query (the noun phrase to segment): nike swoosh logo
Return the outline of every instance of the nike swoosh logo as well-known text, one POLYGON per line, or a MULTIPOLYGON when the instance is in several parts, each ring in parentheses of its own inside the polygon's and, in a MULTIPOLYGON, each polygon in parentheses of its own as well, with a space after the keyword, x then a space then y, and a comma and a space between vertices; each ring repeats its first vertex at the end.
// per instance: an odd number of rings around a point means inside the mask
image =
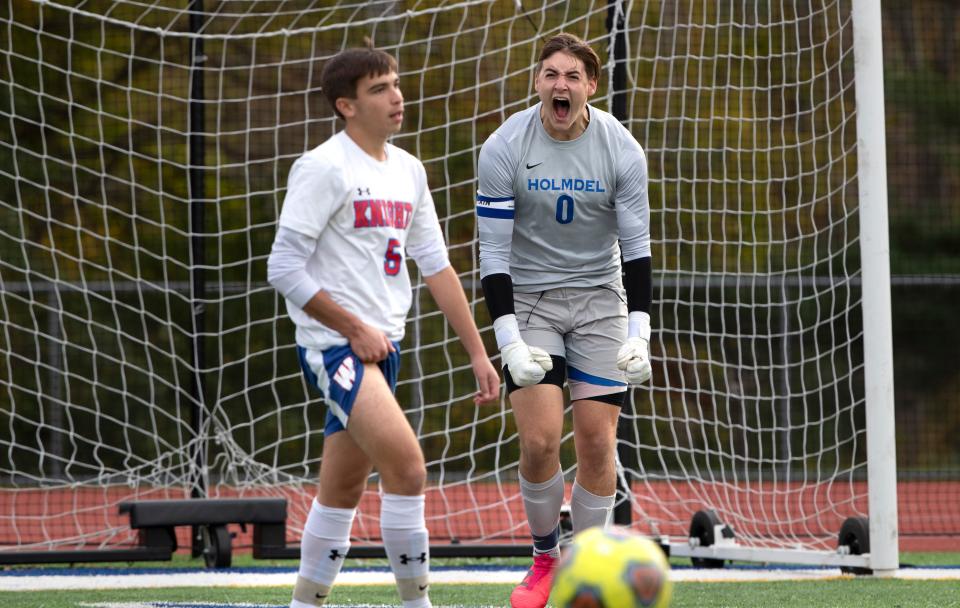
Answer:
POLYGON ((429 586, 429 584, 425 585, 418 585, 418 589, 421 591, 422 591, 426 590, 429 586))
POLYGON ((321 593, 316 593, 316 599, 324 599, 328 597, 327 595, 319 594, 321 593))
POLYGON ((543 163, 543 161, 539 161, 541 162, 530 164, 531 163, 526 164, 526 169, 531 169, 543 163))

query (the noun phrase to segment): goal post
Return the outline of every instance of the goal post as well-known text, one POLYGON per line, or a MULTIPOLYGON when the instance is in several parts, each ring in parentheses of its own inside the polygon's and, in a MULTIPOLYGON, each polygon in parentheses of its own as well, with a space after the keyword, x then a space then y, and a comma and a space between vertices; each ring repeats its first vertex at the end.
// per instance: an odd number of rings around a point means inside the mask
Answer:
POLYGON ((864 354, 868 473, 871 550, 871 567, 877 574, 886 574, 899 568, 894 407, 894 377, 890 282, 890 258, 887 199, 885 117, 880 2, 854 0, 852 9, 856 71, 857 132, 859 199, 861 214, 861 236, 860 240, 863 280, 864 354))
MULTIPOLYGON (((593 105, 614 113, 644 147, 649 167, 654 286, 651 384, 633 391, 620 423, 621 503, 635 528, 708 565, 728 559, 826 564, 888 572, 897 568, 897 512, 879 6, 869 1, 755 3, 451 0, 433 3, 283 0, 255 3, 11 0, 0 5, 0 553, 122 548, 138 542, 119 505, 153 500, 286 498, 288 542, 297 543, 312 499, 322 443, 323 406, 301 377, 284 303, 264 278, 291 163, 341 128, 318 88, 323 61, 366 37, 397 57, 406 106, 404 128, 392 141, 422 159, 449 250, 491 354, 495 343, 479 285, 474 207, 477 155, 485 139, 511 114, 535 103, 531 71, 547 36, 569 30, 594 45, 605 69, 593 105), (870 552, 838 551, 838 533, 851 517, 859 527, 869 518, 870 552)), ((507 401, 475 408, 470 363, 412 265, 414 291, 397 394, 424 449, 428 470, 427 515, 432 541, 448 549, 482 545, 485 553, 514 553, 530 544, 518 482, 519 440, 507 401)), ((351 536, 359 552, 380 545, 377 475, 372 476, 351 536)), ((567 484, 576 472, 569 419, 560 449, 567 484)))

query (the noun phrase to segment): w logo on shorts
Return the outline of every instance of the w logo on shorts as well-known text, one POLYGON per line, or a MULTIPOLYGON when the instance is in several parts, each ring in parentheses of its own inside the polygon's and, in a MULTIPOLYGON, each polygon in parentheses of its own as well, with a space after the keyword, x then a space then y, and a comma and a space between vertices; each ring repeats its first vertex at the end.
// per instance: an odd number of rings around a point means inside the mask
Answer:
MULTIPOLYGON (((362 384, 365 370, 362 363, 347 343, 322 350, 308 349, 298 345, 297 350, 303 372, 308 383, 319 391, 327 408, 324 426, 324 437, 345 430, 356 398, 362 384)), ((395 390, 400 359, 398 343, 392 342, 393 350, 387 358, 377 364, 391 391, 395 390)))
POLYGON ((354 367, 354 362, 352 357, 346 357, 337 370, 333 377, 334 381, 349 392, 353 387, 356 377, 356 371, 354 367))

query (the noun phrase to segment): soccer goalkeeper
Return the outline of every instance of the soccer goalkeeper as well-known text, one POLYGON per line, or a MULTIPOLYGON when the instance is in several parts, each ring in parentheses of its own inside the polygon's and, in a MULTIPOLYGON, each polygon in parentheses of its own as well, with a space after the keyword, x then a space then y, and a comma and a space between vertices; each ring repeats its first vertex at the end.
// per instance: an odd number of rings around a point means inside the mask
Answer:
POLYGON ((646 158, 639 144, 614 117, 586 103, 596 89, 601 66, 597 55, 585 42, 569 34, 558 34, 545 43, 536 66, 535 87, 541 102, 508 118, 485 142, 479 155, 477 207, 482 285, 501 353, 505 379, 520 438, 520 487, 535 549, 533 566, 509 599, 515 608, 543 608, 549 596, 552 574, 558 556, 559 518, 565 492, 559 453, 564 411, 562 385, 569 384, 578 468, 570 499, 574 532, 608 522, 615 499, 615 450, 617 421, 629 384, 643 383, 652 376, 647 346, 650 338, 651 262, 646 158))

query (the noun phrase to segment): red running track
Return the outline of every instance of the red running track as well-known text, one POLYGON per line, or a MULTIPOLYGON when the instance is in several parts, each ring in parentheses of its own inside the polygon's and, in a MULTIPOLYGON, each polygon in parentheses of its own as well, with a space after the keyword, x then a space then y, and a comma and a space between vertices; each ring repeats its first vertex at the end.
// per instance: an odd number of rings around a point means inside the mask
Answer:
MULTIPOLYGON (((766 546, 782 546, 784 542, 820 548, 833 548, 839 527, 847 516, 867 513, 866 483, 775 484, 741 482, 736 484, 680 483, 675 481, 635 484, 634 521, 639 532, 684 537, 693 513, 709 505, 743 537, 759 538, 766 546)), ((118 503, 126 501, 188 498, 183 490, 122 487, 102 488, 0 489, 0 546, 2 550, 58 548, 62 549, 130 546, 137 542, 136 534, 129 529, 127 516, 118 514, 118 503)), ((454 539, 465 544, 482 543, 529 544, 517 483, 472 483, 429 488, 427 495, 427 517, 433 543, 443 544, 454 539)), ((960 481, 907 481, 897 484, 901 551, 960 551, 960 481)), ((243 496, 280 496, 288 499, 288 542, 296 543, 312 497, 313 487, 286 487, 243 492, 243 496)), ((357 542, 378 540, 379 497, 374 487, 365 494, 353 532, 357 542)), ((230 526, 237 534, 234 547, 250 547, 252 530, 242 533, 238 526, 230 526)), ((233 498, 240 495, 234 488, 216 487, 210 497, 233 498)), ((178 544, 189 547, 189 528, 177 528, 178 544)))

